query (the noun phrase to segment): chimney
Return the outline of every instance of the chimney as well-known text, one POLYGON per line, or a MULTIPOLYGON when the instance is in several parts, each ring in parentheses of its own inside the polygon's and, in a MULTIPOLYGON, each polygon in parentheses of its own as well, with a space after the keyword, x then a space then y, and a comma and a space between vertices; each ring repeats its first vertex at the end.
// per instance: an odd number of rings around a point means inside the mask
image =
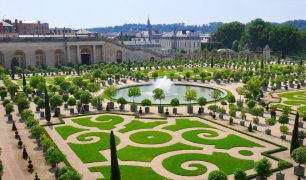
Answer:
POLYGON ((38 24, 40 24, 40 21, 38 21, 38 24))

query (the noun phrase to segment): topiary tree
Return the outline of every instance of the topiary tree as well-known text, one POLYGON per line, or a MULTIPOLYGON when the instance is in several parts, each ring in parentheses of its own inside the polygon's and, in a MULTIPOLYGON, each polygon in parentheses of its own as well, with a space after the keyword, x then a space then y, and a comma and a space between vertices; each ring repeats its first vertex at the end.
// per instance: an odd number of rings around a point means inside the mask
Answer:
POLYGON ((161 102, 164 98, 165 100, 165 95, 164 90, 160 88, 157 88, 153 90, 153 96, 154 100, 160 100, 159 111, 159 113, 163 113, 163 108, 161 104, 161 102))
POLYGON ((121 98, 118 98, 117 103, 120 104, 120 110, 123 111, 124 110, 124 106, 129 102, 123 97, 119 97, 121 98))
POLYGON ((42 135, 44 130, 42 126, 38 125, 34 125, 36 126, 31 127, 30 131, 32 136, 33 137, 37 139, 38 141, 40 139, 41 135, 42 135))
POLYGON ((214 90, 210 95, 210 96, 214 101, 216 105, 217 100, 220 99, 221 95, 221 91, 218 90, 214 90))
POLYGON ((49 163, 54 167, 58 168, 58 165, 59 163, 64 161, 65 159, 65 157, 63 153, 56 148, 49 148, 45 154, 46 158, 48 162, 49 163))
POLYGON ((14 111, 14 107, 12 103, 9 103, 5 105, 5 110, 7 115, 14 111))
POLYGON ((209 174, 208 179, 209 180, 226 180, 228 179, 227 176, 223 171, 216 170, 214 171, 213 171, 209 174))
POLYGON ((193 113, 193 105, 192 107, 191 102, 196 100, 197 98, 197 91, 194 89, 187 89, 184 96, 184 100, 189 101, 189 104, 187 108, 188 113, 193 113))
POLYGON ((294 150, 293 149, 292 156, 293 160, 297 163, 298 163, 298 167, 297 165, 294 169, 294 174, 298 176, 304 176, 305 171, 305 167, 300 166, 303 164, 306 164, 306 147, 300 147, 298 148, 294 150))
POLYGON ((228 95, 227 99, 229 104, 232 104, 236 102, 236 99, 234 95, 230 94, 231 95, 228 95))
POLYGON ((49 97, 48 92, 46 86, 45 88, 45 116, 48 123, 50 122, 51 118, 51 112, 50 108, 49 97))
POLYGON ((111 154, 110 152, 111 158, 111 180, 119 180, 121 179, 119 166, 118 162, 116 146, 115 137, 113 133, 113 131, 111 131, 110 138, 110 150, 111 154))
POLYGON ((63 102, 62 96, 57 94, 53 95, 50 99, 50 102, 51 108, 57 108, 58 106, 62 106, 63 102))
POLYGON ((90 100, 91 100, 92 96, 88 91, 83 91, 80 96, 80 102, 83 104, 89 104, 90 100))
POLYGON ((265 179, 270 176, 272 175, 272 165, 270 161, 266 158, 264 158, 255 163, 255 167, 254 167, 256 172, 260 179, 265 179))
POLYGON ((279 123, 283 124, 281 125, 288 124, 289 120, 289 119, 288 115, 284 114, 282 114, 279 118, 279 123))
POLYGON ((19 113, 20 113, 24 110, 29 108, 29 102, 25 94, 23 93, 19 93, 21 94, 18 94, 16 101, 19 113))
POLYGON ((133 105, 135 102, 135 97, 137 97, 141 96, 141 92, 139 87, 132 87, 128 89, 128 96, 133 98, 133 105))
POLYGON ((65 167, 61 169, 59 173, 59 177, 56 179, 61 180, 82 180, 82 175, 80 175, 77 171, 70 167, 65 167))
POLYGON ((118 93, 118 89, 114 86, 107 86, 104 91, 104 94, 111 99, 109 100, 112 101, 113 99, 117 94, 118 93))
POLYGON ((68 106, 75 106, 76 104, 76 99, 73 97, 69 97, 67 101, 68 106))
POLYGON ((207 103, 207 99, 203 97, 199 97, 198 99, 198 103, 200 107, 199 110, 198 114, 199 112, 199 114, 204 113, 204 110, 203 105, 204 107, 207 103))
POLYGON ((293 127, 292 137, 291 141, 290 154, 292 154, 293 150, 298 149, 296 148, 300 147, 299 138, 299 115, 298 111, 295 118, 294 129, 293 127))
POLYGON ((7 97, 7 91, 5 89, 1 89, 3 90, 0 90, 0 95, 2 101, 3 99, 4 101, 5 97, 7 97))
POLYGON ((237 180, 247 180, 247 176, 244 170, 238 168, 238 170, 237 168, 234 172, 234 179, 237 180))
POLYGON ((7 84, 7 89, 10 94, 12 100, 13 98, 14 100, 15 95, 19 88, 18 85, 11 83, 8 85, 7 84))
POLYGON ((171 99, 170 103, 173 107, 173 113, 176 114, 177 114, 177 108, 176 107, 180 105, 179 99, 175 98, 171 99))

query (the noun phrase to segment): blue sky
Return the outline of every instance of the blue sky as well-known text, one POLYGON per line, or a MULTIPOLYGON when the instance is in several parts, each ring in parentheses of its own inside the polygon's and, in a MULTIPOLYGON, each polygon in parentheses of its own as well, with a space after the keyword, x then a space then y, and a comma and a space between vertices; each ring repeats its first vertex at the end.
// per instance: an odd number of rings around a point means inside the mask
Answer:
POLYGON ((174 23, 183 22, 187 24, 203 24, 216 21, 229 22, 233 21, 248 22, 253 19, 257 18, 261 18, 267 21, 280 22, 295 19, 306 19, 306 0, 154 0, 152 1, 140 0, 52 0, 0 0, 0 19, 4 18, 30 20, 39 20, 50 23, 50 27, 62 27, 83 28, 107 26, 120 25, 126 23, 145 23, 149 14, 152 24, 163 23, 174 23))

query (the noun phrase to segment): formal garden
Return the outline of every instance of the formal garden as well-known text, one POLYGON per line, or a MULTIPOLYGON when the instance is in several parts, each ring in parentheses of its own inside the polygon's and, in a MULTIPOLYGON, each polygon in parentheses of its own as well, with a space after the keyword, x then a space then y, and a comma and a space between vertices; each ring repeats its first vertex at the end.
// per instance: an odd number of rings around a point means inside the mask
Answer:
POLYGON ((227 58, 212 52, 202 60, 190 60, 135 62, 126 62, 119 64, 78 65, 38 68, 34 67, 22 68, 13 60, 11 70, 0 71, 2 83, 0 93, 1 101, 6 114, 8 124, 12 129, 18 147, 27 161, 29 172, 34 172, 36 167, 28 156, 26 144, 18 129, 25 128, 41 149, 47 163, 51 165, 55 176, 59 179, 72 178, 76 179, 87 178, 107 179, 111 176, 120 176, 124 179, 214 179, 214 177, 235 178, 269 177, 276 171, 278 178, 284 178, 283 170, 291 167, 296 163, 294 174, 301 177, 304 175, 305 153, 304 143, 305 135, 304 122, 306 117, 305 110, 305 66, 303 60, 291 62, 272 58, 268 59, 252 57, 227 58), (280 158, 274 154, 287 152, 294 158, 280 158))

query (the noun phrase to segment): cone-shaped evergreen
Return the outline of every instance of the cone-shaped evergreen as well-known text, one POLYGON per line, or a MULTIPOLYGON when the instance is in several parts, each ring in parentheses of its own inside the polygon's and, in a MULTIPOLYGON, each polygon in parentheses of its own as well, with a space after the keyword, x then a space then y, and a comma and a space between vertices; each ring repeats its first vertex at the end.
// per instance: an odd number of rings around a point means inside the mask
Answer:
POLYGON ((15 121, 13 121, 12 127, 12 131, 16 131, 17 129, 15 123, 15 121))
POLYGON ((26 80, 24 72, 22 75, 23 79, 23 87, 25 87, 27 85, 26 80))
POLYGON ((119 180, 121 179, 120 174, 120 172, 118 162, 116 148, 115 135, 114 137, 113 131, 111 131, 110 138, 110 143, 111 159, 111 180, 119 180))
POLYGON ((248 127, 248 131, 251 132, 253 131, 252 123, 250 123, 248 127))
POLYGON ((23 149, 23 157, 24 159, 28 159, 28 154, 25 147, 23 149))
POLYGON ((299 125, 299 113, 297 112, 296 116, 293 130, 292 134, 291 145, 290 150, 290 154, 292 154, 293 150, 298 149, 296 148, 300 147, 298 136, 299 134, 298 130, 299 131, 298 125, 299 127, 298 123, 299 125))
POLYGON ((47 121, 50 122, 51 118, 51 113, 50 109, 49 98, 47 90, 47 87, 45 87, 45 116, 47 121))

